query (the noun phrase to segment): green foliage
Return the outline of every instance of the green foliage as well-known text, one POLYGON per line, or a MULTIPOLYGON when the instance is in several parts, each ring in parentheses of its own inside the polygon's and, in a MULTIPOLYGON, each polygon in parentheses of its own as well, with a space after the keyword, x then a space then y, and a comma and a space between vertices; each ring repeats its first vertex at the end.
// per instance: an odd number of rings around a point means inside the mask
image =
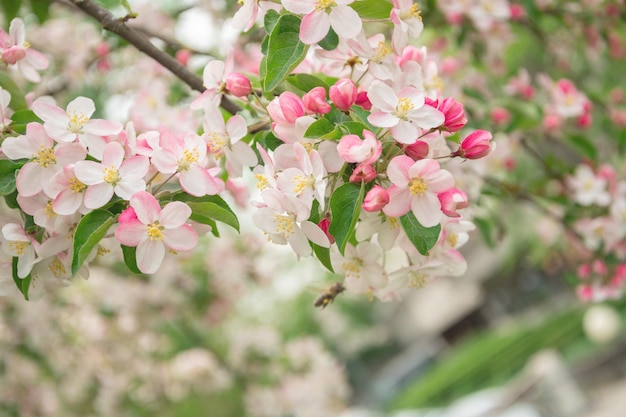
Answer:
POLYGON ((321 86, 328 90, 329 86, 325 81, 316 76, 304 73, 300 74, 295 74, 289 75, 286 79, 287 82, 295 87, 304 93, 312 90, 313 88, 321 86))
POLYGON ((19 88, 8 74, 8 73, 0 70, 0 87, 7 91, 11 96, 11 100, 9 106, 16 112, 27 108, 27 104, 23 94, 19 88))
POLYGON ((435 226, 426 228, 427 227, 422 226, 413 213, 410 210, 408 213, 400 217, 400 221, 407 236, 411 242, 419 252, 422 255, 427 256, 429 251, 437 242, 441 229, 440 223, 435 226))
POLYGON ((0 160, 0 196, 6 196, 13 193, 16 189, 16 179, 18 171, 24 164, 6 159, 2 159, 4 160, 0 160))
POLYGON ((331 26, 328 33, 318 44, 320 47, 326 50, 333 50, 337 47, 339 42, 339 38, 335 31, 334 31, 331 26))
POLYGON ((332 140, 341 138, 343 135, 340 129, 328 120, 324 118, 314 121, 310 126, 309 126, 303 136, 307 138, 322 139, 330 139, 332 140))
POLYGON ((142 274, 137 265, 136 256, 136 247, 131 247, 123 245, 120 245, 122 250, 124 262, 128 269, 130 271, 135 274, 142 274))
POLYGON ((18 273, 18 258, 13 256, 12 261, 12 276, 15 283, 18 289, 23 295, 25 300, 29 300, 29 290, 32 279, 30 272, 25 278, 19 278, 18 273))
POLYGON ((350 5, 362 18, 367 19, 385 19, 389 18, 392 7, 391 2, 382 0, 358 0, 350 4, 350 5))
POLYGON ((268 92, 274 90, 291 72, 305 57, 309 47, 299 40, 299 31, 301 20, 297 16, 291 15, 281 15, 271 31, 267 44, 267 53, 265 62, 264 76, 262 83, 264 92, 268 92))
POLYGON ((334 270, 331 263, 330 252, 329 248, 322 247, 313 243, 312 244, 313 251, 317 258, 323 266, 331 272, 334 272, 334 270))
POLYGON ((101 210, 95 210, 85 215, 80 221, 77 226, 74 234, 73 255, 71 267, 72 269, 72 275, 75 275, 94 248, 104 237, 111 226, 115 223, 116 219, 114 215, 109 211, 100 209, 101 210))
POLYGON ((335 239, 340 253, 343 254, 346 246, 350 238, 353 234, 361 209, 365 193, 365 188, 364 184, 359 185, 352 183, 346 183, 336 189, 333 193, 330 199, 331 221, 329 232, 335 239))
POLYGON ((201 197, 195 197, 182 192, 171 195, 163 201, 181 201, 187 203, 192 210, 191 219, 197 222, 208 225, 215 229, 215 221, 221 222, 233 228, 239 232, 239 223, 237 217, 228 204, 222 198, 217 195, 209 195, 201 197))
POLYGON ((22 0, 0 0, 0 7, 1 7, 6 20, 5 23, 7 27, 11 20, 15 18, 18 14, 22 5, 22 0))

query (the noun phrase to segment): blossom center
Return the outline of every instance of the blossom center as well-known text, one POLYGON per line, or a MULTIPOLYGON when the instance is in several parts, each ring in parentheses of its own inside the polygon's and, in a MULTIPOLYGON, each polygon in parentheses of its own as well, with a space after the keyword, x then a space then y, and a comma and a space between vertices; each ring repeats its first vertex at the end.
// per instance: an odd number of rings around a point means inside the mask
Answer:
POLYGON ((281 236, 286 239, 288 239, 293 235, 295 227, 294 226, 295 221, 292 215, 287 215, 279 214, 275 213, 274 215, 275 233, 281 236))
POLYGON ((81 112, 73 112, 68 114, 69 118, 68 126, 68 130, 73 133, 77 134, 82 133, 82 128, 90 119, 81 112))
POLYGON ((79 193, 84 191, 84 190, 88 187, 75 177, 69 179, 68 184, 68 189, 75 193, 79 193))
POLYGON ((354 258, 345 260, 342 264, 342 269, 346 277, 347 278, 356 279, 360 279, 361 275, 362 260, 357 258, 354 258))
POLYGON ((26 249, 30 244, 30 242, 18 241, 10 241, 8 244, 11 251, 12 252, 17 256, 21 256, 25 254, 26 253, 26 249))
POLYGON ((256 181, 256 188, 261 191, 262 191, 267 188, 268 188, 268 180, 266 176, 262 174, 255 174, 254 177, 256 181))
POLYGON ((55 218, 57 215, 54 211, 52 205, 52 201, 48 201, 48 202, 46 205, 44 210, 47 217, 49 219, 55 218))
POLYGON ((216 132, 208 134, 208 138, 207 143, 209 150, 212 154, 219 154, 226 143, 225 139, 222 134, 216 132))
POLYGON ((187 149, 183 151, 183 156, 179 159, 178 164, 178 171, 185 171, 189 169, 190 165, 198 162, 199 158, 199 152, 195 149, 187 149))
POLYGON ((312 175, 306 176, 302 175, 298 175, 293 177, 292 181, 295 183, 294 189, 294 193, 298 195, 306 188, 314 188, 315 183, 315 179, 312 175))
POLYGON ((378 44, 376 51, 374 55, 371 59, 372 61, 376 62, 380 62, 388 55, 392 53, 392 48, 382 41, 381 40, 378 44))
POLYGON ((449 233, 446 237, 446 241, 449 243, 452 248, 456 247, 456 246, 458 242, 458 235, 454 233, 450 234, 449 233))
POLYGON ((121 179, 119 172, 112 164, 110 167, 105 167, 103 170, 103 180, 108 183, 114 186, 118 185, 117 184, 121 179))
POLYGON ((160 225, 158 221, 154 221, 156 222, 147 225, 147 234, 148 238, 152 241, 159 240, 163 240, 163 235, 162 231, 164 230, 164 226, 160 225))
POLYGON ((336 5, 334 0, 318 0, 314 9, 318 12, 326 11, 327 10, 332 7, 336 5))
POLYGON ((422 273, 417 272, 412 270, 409 274, 408 286, 411 288, 416 289, 420 289, 424 287, 427 281, 426 276, 422 273))
POLYGON ((423 178, 413 178, 409 183, 409 191, 410 191, 412 195, 418 195, 422 196, 427 190, 428 188, 426 183, 423 178))
POLYGON ((414 3, 410 8, 404 11, 401 15, 401 19, 416 18, 420 20, 421 21, 422 20, 421 11, 418 7, 418 3, 414 3))
POLYGON ((405 118, 408 113, 415 108, 412 100, 407 97, 403 97, 398 100, 398 103, 396 107, 396 116, 401 119, 405 118))
POLYGON ((31 47, 31 46, 30 42, 26 41, 24 41, 22 45, 23 48, 27 49, 31 47))
POLYGON ((54 259, 48 267, 51 272, 56 278, 60 278, 64 277, 67 273, 67 271, 65 267, 61 261, 58 257, 55 257, 54 259))
POLYGON ((56 164, 56 157, 53 148, 49 148, 41 145, 37 153, 35 160, 42 168, 47 168, 51 165, 56 164))

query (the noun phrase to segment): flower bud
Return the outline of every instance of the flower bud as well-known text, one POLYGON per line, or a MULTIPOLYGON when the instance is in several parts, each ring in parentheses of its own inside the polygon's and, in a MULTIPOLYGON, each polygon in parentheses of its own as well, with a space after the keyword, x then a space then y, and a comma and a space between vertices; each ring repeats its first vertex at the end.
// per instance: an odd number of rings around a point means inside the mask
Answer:
POLYGON ((176 52, 175 58, 178 61, 183 65, 186 66, 193 55, 194 54, 190 51, 186 49, 181 49, 176 52))
POLYGON ((419 160, 424 159, 428 156, 429 150, 429 146, 427 142, 421 140, 417 140, 414 144, 409 145, 404 148, 404 153, 415 161, 419 160))
POLYGON ((434 100, 427 98, 425 100, 425 104, 435 108, 444 114, 445 119, 443 125, 444 129, 449 132, 455 132, 461 129, 467 122, 464 111, 463 105, 450 97, 448 97, 442 100, 434 100))
POLYGON ((292 92, 287 91, 281 94, 281 95, 270 102, 267 107, 269 114, 273 121, 279 124, 293 124, 300 117, 305 115, 305 111, 302 99, 292 92))
POLYGON ((245 97, 252 92, 252 88, 250 80, 244 74, 234 72, 228 75, 226 79, 226 85, 229 92, 233 95, 237 97, 245 97))
POLYGON ((351 80, 347 79, 339 79, 329 90, 329 96, 331 100, 336 106, 339 109, 343 111, 348 111, 352 105, 356 103, 357 97, 357 92, 355 83, 351 80))
POLYGON ((511 117, 510 113, 506 108, 500 107, 496 107, 491 110, 491 118, 492 122, 496 125, 502 126, 509 122, 511 117))
POLYGON ((130 222, 135 220, 138 218, 135 211, 133 207, 128 207, 127 209, 123 210, 120 214, 118 218, 118 223, 122 224, 130 222))
POLYGON ((379 211, 388 204, 390 199, 388 191, 379 185, 375 185, 366 195, 362 205, 362 207, 365 211, 372 212, 379 211))
POLYGON ((479 159, 489 154, 491 150, 491 142, 492 136, 490 132, 482 130, 476 130, 467 136, 462 142, 460 148, 452 155, 462 157, 468 159, 479 159))
POLYGON ((438 194, 438 198, 441 204, 441 209, 444 214, 449 217, 461 217, 457 210, 465 208, 468 206, 468 198, 466 194, 462 191, 455 188, 450 189, 438 194))
POLYGON ((319 86, 314 88, 307 93, 303 95, 302 100, 304 106, 307 113, 314 114, 325 114, 331 111, 331 106, 326 101, 326 91, 324 87, 319 86))
POLYGON ((2 60, 7 64, 12 65, 16 63, 24 58, 26 54, 26 50, 21 47, 11 47, 4 50, 2 54, 2 60))
POLYGON ((362 91, 357 94, 357 98, 355 104, 369 111, 372 107, 372 104, 369 99, 366 91, 362 91))
POLYGON ((329 232, 330 222, 331 224, 329 217, 325 217, 319 221, 317 225, 326 235, 332 245, 335 241, 335 238, 329 232))
POLYGON ((376 178, 377 172, 371 164, 360 163, 354 170, 350 177, 349 181, 353 183, 368 182, 372 181, 376 178))

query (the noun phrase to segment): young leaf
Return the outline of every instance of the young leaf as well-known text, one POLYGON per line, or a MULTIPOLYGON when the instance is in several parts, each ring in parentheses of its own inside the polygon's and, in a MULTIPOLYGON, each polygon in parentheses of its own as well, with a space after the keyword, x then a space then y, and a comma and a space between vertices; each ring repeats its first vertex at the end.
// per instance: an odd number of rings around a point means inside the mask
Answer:
POLYGON ((308 92, 314 88, 321 86, 328 90, 329 87, 327 83, 321 79, 315 76, 308 74, 303 73, 301 74, 293 74, 287 77, 286 80, 287 82, 300 90, 304 92, 308 92))
POLYGON ((365 190, 364 184, 359 185, 352 183, 346 183, 335 190, 330 199, 331 221, 329 228, 329 233, 334 237, 340 252, 343 255, 346 245, 354 231, 361 210, 361 206, 364 198, 365 190))
POLYGON ((143 274, 138 268, 136 261, 136 247, 132 247, 121 245, 123 256, 124 262, 127 267, 132 273, 137 274, 143 274))
POLYGON ((25 164, 16 162, 9 160, 0 160, 0 195, 5 196, 10 194, 14 192, 16 188, 16 181, 17 171, 25 164))
MULTIPOLYGON (((11 96, 10 107, 16 112, 20 110, 27 109, 27 104, 23 94, 19 88, 7 73, 3 71, 0 71, 0 86, 8 92, 11 96)), ((14 0, 7 0, 12 1, 14 0)))
POLYGON ((232 227, 239 232, 239 225, 238 218, 227 203, 220 197, 216 195, 210 196, 197 197, 191 196, 185 193, 172 194, 172 200, 177 201, 181 201, 187 203, 192 210, 192 220, 205 224, 211 225, 214 230, 216 225, 211 220, 219 221, 232 227))
POLYGON ((72 275, 76 274, 93 249, 106 234, 109 229, 116 221, 113 214, 105 210, 93 210, 83 217, 78 224, 75 231, 74 238, 72 265, 72 275))
POLYGON ((349 5, 357 12, 361 18, 372 19, 385 19, 389 18, 392 7, 391 2, 378 0, 358 0, 349 5))
POLYGON ((274 90, 306 56, 308 46, 301 42, 299 38, 299 31, 301 19, 294 15, 281 15, 274 26, 270 35, 267 48, 266 67, 265 76, 263 80, 263 89, 267 92, 274 90))
POLYGON ((317 44, 323 49, 331 51, 337 48, 339 42, 339 38, 335 31, 331 28, 330 27, 328 34, 317 44))
POLYGON ((304 133, 304 137, 309 138, 334 139, 338 139, 342 137, 342 131, 326 119, 319 119, 311 124, 304 133))
POLYGON ((421 225, 413 213, 410 210, 408 213, 400 217, 400 221, 407 236, 411 242, 419 252, 422 255, 427 256, 430 249, 432 249, 438 240, 441 229, 441 225, 439 224, 435 226, 427 228, 421 225))
POLYGON ((18 259, 17 257, 12 257, 12 276, 15 283, 17 287, 24 296, 25 300, 29 300, 29 294, 28 296, 31 280, 32 282, 32 277, 30 273, 25 277, 20 279, 18 276, 17 270, 18 259))
POLYGON ((374 127, 368 120, 367 117, 372 113, 359 106, 353 105, 350 110, 353 116, 360 122, 369 130, 375 133, 378 128, 374 127))
POLYGON ((362 134, 363 130, 369 130, 366 126, 361 123, 357 122, 350 121, 346 122, 345 122, 340 125, 341 130, 346 134, 354 134, 360 136, 358 137, 362 137, 362 134))
POLYGON ((311 245, 316 256, 320 263, 331 272, 334 272, 331 262, 330 257, 330 252, 329 248, 326 248, 312 243, 311 245))

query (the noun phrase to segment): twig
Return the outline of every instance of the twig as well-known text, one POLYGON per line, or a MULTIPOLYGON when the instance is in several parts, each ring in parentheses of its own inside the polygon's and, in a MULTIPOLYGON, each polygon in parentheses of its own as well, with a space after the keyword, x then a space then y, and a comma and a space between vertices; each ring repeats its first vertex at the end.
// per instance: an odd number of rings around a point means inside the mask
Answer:
MULTIPOLYGON (((148 38, 138 31, 131 28, 104 8, 97 4, 91 0, 69 0, 69 2, 85 13, 101 23, 104 29, 116 34, 127 41, 139 50, 157 61, 190 87, 195 90, 201 92, 205 90, 202 79, 181 64, 174 58, 159 49, 150 42, 148 38)), ((242 109, 226 97, 222 97, 220 106, 233 115, 242 109)))

